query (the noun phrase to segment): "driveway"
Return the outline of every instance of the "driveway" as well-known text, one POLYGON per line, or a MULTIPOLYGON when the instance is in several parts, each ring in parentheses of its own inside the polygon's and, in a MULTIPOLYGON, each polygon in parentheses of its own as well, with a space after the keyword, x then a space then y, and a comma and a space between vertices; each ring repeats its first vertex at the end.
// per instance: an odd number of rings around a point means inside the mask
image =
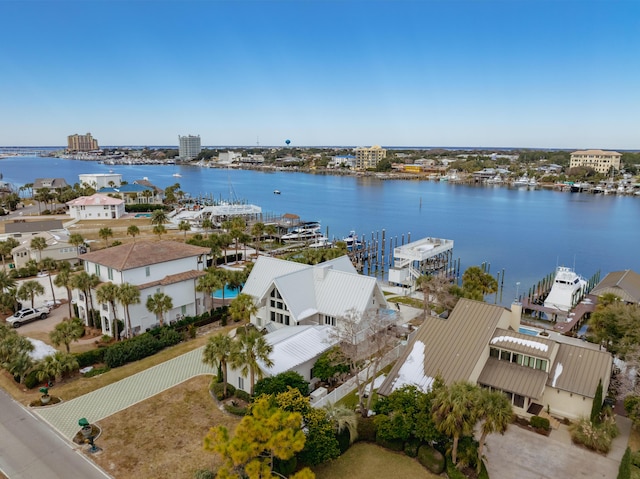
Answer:
POLYGON ((619 436, 614 440, 612 449, 608 455, 604 456, 575 445, 571 441, 567 426, 561 425, 558 430, 553 430, 549 438, 512 424, 504 435, 492 434, 487 438, 486 465, 491 479, 549 479, 566 478, 611 479, 617 476, 621 458, 627 446, 631 422, 626 418, 618 416, 616 418, 620 432, 619 436))

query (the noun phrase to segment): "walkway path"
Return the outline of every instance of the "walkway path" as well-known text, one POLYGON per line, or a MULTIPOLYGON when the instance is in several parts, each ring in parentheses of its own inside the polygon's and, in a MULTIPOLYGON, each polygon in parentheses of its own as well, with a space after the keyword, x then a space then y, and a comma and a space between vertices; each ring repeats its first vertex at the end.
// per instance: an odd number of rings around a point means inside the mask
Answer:
POLYGON ((35 412, 65 437, 72 439, 79 429, 78 420, 84 417, 91 423, 96 422, 181 383, 195 376, 206 374, 217 374, 216 370, 202 362, 203 346, 190 352, 92 392, 69 401, 58 405, 34 409, 35 412))

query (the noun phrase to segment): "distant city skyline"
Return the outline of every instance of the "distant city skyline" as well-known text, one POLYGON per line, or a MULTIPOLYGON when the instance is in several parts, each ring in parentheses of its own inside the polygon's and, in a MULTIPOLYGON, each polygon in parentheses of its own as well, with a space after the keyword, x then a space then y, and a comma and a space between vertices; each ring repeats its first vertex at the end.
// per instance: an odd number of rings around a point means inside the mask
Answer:
POLYGON ((90 132, 104 145, 177 145, 177 135, 200 135, 203 145, 284 146, 288 138, 293 146, 438 146, 453 147, 640 150, 637 113, 640 109, 640 28, 640 2, 620 0, 332 0, 90 1, 40 1, 0 0, 2 21, 0 57, 0 146, 37 146, 64 145, 69 134, 90 132))

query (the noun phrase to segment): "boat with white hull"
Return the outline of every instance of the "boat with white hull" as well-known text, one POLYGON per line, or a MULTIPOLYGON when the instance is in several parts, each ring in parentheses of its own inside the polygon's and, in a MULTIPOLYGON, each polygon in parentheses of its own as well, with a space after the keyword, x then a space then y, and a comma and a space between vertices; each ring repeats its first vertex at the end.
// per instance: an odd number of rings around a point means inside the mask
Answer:
POLYGON ((586 292, 588 282, 582 277, 576 273, 570 268, 561 266, 556 269, 555 278, 551 289, 544 302, 544 307, 567 312, 573 308, 582 298, 586 292))

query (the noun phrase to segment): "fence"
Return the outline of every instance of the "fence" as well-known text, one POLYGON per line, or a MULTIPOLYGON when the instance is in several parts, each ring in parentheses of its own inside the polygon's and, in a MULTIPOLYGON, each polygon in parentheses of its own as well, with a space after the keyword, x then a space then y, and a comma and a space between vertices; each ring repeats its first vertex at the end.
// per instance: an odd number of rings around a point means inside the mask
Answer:
MULTIPOLYGON (((343 398, 356 388, 356 377, 354 376, 346 381, 346 382, 323 397, 310 404, 314 407, 320 408, 329 403, 335 403, 343 398)), ((385 355, 382 359, 377 370, 380 370, 399 358, 407 344, 399 344, 385 355)), ((369 370, 372 366, 370 366, 361 371, 358 375, 362 382, 369 380, 369 370)), ((372 383, 376 378, 371 378, 372 383)))

